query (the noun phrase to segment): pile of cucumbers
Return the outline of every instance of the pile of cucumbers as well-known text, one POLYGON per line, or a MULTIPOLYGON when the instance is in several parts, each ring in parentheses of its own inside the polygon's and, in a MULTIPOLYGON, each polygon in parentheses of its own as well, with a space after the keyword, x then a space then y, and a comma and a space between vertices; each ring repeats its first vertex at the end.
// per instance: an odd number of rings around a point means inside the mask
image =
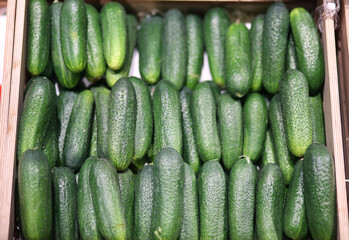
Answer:
POLYGON ((164 13, 145 17, 139 25, 136 16, 127 15, 123 6, 116 2, 109 2, 102 7, 100 13, 94 7, 79 0, 54 1, 50 7, 45 0, 31 0, 28 7, 27 70, 32 77, 25 88, 23 110, 20 120, 17 139, 18 185, 16 195, 19 220, 18 226, 24 239, 174 239, 336 239, 336 195, 334 161, 325 144, 325 134, 321 92, 324 80, 324 60, 320 37, 311 15, 304 8, 295 8, 290 12, 283 3, 273 3, 265 13, 254 17, 249 31, 241 22, 230 23, 227 12, 219 6, 208 10, 203 19, 194 14, 184 15, 175 8, 164 13), (204 51, 206 50, 213 81, 200 82, 204 51), (139 67, 141 78, 128 76, 135 47, 139 50, 139 67), (81 81, 84 76, 93 83, 91 87, 85 87, 81 81))

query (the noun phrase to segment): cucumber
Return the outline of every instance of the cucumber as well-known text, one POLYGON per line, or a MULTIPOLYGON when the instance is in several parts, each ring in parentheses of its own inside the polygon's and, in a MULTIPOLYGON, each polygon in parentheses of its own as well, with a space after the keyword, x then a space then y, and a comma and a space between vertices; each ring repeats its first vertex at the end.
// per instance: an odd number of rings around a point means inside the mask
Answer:
POLYGON ((90 176, 90 171, 92 164, 98 159, 95 157, 88 157, 85 161, 80 170, 79 174, 79 178, 77 194, 78 202, 78 217, 79 229, 80 235, 82 239, 90 240, 91 239, 98 240, 103 239, 101 235, 98 228, 97 221, 96 212, 95 212, 92 198, 92 194, 89 180, 90 176))
POLYGON ((94 79, 98 79, 102 78, 105 72, 106 68, 106 64, 103 53, 103 47, 102 32, 100 22, 100 17, 98 12, 91 4, 86 4, 87 26, 87 40, 86 38, 87 46, 87 55, 86 74, 90 76, 90 77, 94 79))
POLYGON ((285 205, 283 220, 283 226, 284 232, 286 236, 292 239, 302 239, 308 234, 308 229, 306 219, 306 213, 304 197, 304 191, 303 168, 303 160, 299 160, 295 166, 293 174, 290 183, 287 194, 287 199, 285 205))
POLYGON ((185 87, 181 90, 180 95, 182 118, 183 141, 183 160, 190 165, 193 169, 195 173, 198 173, 201 165, 199 156, 198 151, 196 145, 193 126, 193 120, 192 115, 190 111, 190 105, 192 93, 188 87, 185 87))
POLYGON ((204 40, 206 48, 209 63, 210 71, 214 81, 218 86, 223 87, 225 86, 225 66, 224 62, 225 58, 225 46, 226 32, 229 26, 229 19, 227 14, 225 10, 219 7, 215 7, 207 11, 204 18, 204 40))
POLYGON ((197 187, 197 182, 194 170, 186 163, 184 163, 184 184, 183 207, 183 218, 179 238, 180 240, 191 239, 199 239, 199 217, 198 210, 197 187))
POLYGON ((17 160, 19 161, 20 157, 22 153, 29 149, 41 149, 44 143, 46 134, 51 118, 54 109, 55 103, 55 90, 53 84, 45 77, 37 77, 30 86, 24 100, 23 109, 19 124, 17 146, 17 160))
POLYGON ((290 33, 287 45, 287 49, 286 64, 286 70, 293 69, 298 69, 298 66, 296 52, 294 41, 292 33, 290 33))
POLYGON ((187 64, 186 83, 185 85, 189 88, 193 90, 195 86, 196 86, 200 79, 203 62, 204 47, 203 32, 203 26, 202 21, 200 17, 194 14, 188 14, 185 18, 185 22, 187 37, 186 41, 187 46, 188 60, 187 64))
POLYGON ((108 130, 109 110, 110 90, 106 88, 102 88, 97 91, 95 99, 96 103, 96 107, 95 112, 96 112, 97 128, 97 153, 98 157, 103 158, 109 157, 108 156, 108 130))
POLYGON ((182 221, 183 209, 184 181, 184 163, 182 158, 176 150, 167 146, 161 150, 156 156, 153 173, 154 189, 153 199, 154 203, 152 217, 152 234, 154 239, 162 239, 164 240, 177 239, 179 235, 182 221))
POLYGON ((220 94, 220 89, 218 85, 213 81, 204 81, 207 82, 209 84, 211 89, 216 103, 218 103, 218 101, 220 94))
POLYGON ((50 52, 48 62, 43 73, 42 72, 42 76, 44 76, 50 79, 52 79, 53 71, 53 67, 51 53, 51 48, 49 48, 50 52))
POLYGON ((275 150, 275 155, 277 162, 283 173, 285 180, 286 184, 289 184, 292 176, 294 165, 294 160, 295 160, 293 156, 290 152, 287 146, 287 142, 285 129, 284 122, 282 114, 280 98, 279 93, 272 98, 271 103, 269 109, 269 119, 271 131, 273 145, 275 150))
POLYGON ((294 40, 297 56, 297 61, 299 65, 299 69, 305 76, 308 81, 310 94, 314 95, 320 90, 323 84, 325 75, 324 64, 324 59, 322 46, 319 34, 313 19, 309 12, 303 8, 296 8, 291 11, 290 16, 290 23, 294 40))
POLYGON ((226 74, 225 83, 229 92, 236 98, 241 98, 247 94, 252 84, 251 57, 249 31, 243 23, 233 23, 228 29, 226 34, 225 59, 225 68, 226 74))
POLYGON ((50 239, 52 226, 52 215, 51 182, 50 164, 43 152, 39 150, 32 150, 30 149, 23 153, 19 162, 18 173, 18 181, 19 203, 20 216, 22 233, 25 239, 50 239))
POLYGON ((276 164, 272 164, 272 163, 265 166, 260 173, 257 185, 256 198, 256 220, 257 238, 262 240, 265 239, 283 239, 282 220, 284 206, 285 190, 285 181, 281 170, 276 164))
POLYGON ((238 159, 242 154, 243 146, 243 112, 241 102, 232 98, 227 94, 223 94, 219 96, 218 105, 218 115, 220 130, 220 137, 222 149, 222 153, 223 165, 225 169, 230 170, 238 159))
POLYGON ((317 143, 313 143, 308 148, 305 154, 303 166, 304 176, 304 194, 308 226, 312 236, 315 239, 335 239, 336 231, 336 196, 335 177, 334 162, 331 154, 323 144, 317 143))
POLYGON ((195 88, 192 95, 191 104, 191 113, 193 118, 195 138, 200 158, 204 163, 210 160, 215 160, 219 161, 221 157, 221 146, 217 128, 216 109, 216 103, 210 86, 207 82, 203 82, 198 84, 195 88))
POLYGON ((52 179, 54 191, 54 206, 55 216, 56 222, 55 222, 57 233, 60 239, 76 239, 77 223, 77 212, 78 208, 77 203, 77 188, 76 179, 74 174, 72 170, 66 167, 57 167, 52 170, 52 179))
POLYGON ((187 56, 186 35, 185 22, 183 14, 179 10, 175 9, 171 9, 165 14, 163 26, 162 39, 162 64, 161 68, 162 72, 162 79, 169 81, 178 89, 180 90, 183 86, 185 82, 187 65, 187 56))
POLYGON ((251 159, 252 163, 253 162, 257 161, 261 155, 263 151, 268 122, 268 112, 264 97, 257 93, 252 93, 247 97, 243 107, 244 130, 244 134, 243 141, 244 139, 243 148, 243 154, 251 159))
POLYGON ((227 194, 226 179, 225 174, 222 168, 218 162, 214 160, 210 160, 203 165, 200 171, 198 178, 199 207, 200 211, 200 239, 204 240, 209 239, 228 239, 227 204, 227 194))
POLYGON ((97 224, 102 235, 106 239, 126 239, 127 234, 126 223, 126 219, 124 213, 118 181, 117 171, 116 170, 112 163, 105 159, 99 159, 91 165, 89 180, 91 189, 94 208, 97 218, 97 224))
POLYGON ((253 239, 254 235, 254 225, 255 203, 255 193, 257 181, 257 168, 253 165, 249 159, 244 157, 244 158, 237 160, 230 172, 229 180, 228 193, 228 198, 229 206, 228 204, 229 213, 228 211, 229 216, 228 220, 229 224, 229 235, 230 239, 253 239))
POLYGON ((261 160, 261 168, 270 163, 277 163, 276 155, 274 146, 273 145, 273 139, 271 131, 271 129, 268 129, 266 133, 266 136, 264 145, 264 149, 262 153, 261 160))
POLYGON ((168 147, 174 148, 181 156, 182 152, 182 137, 181 114, 181 109, 179 92, 175 86, 171 83, 163 80, 158 83, 155 90, 153 99, 154 119, 154 124, 158 150, 168 147))
POLYGON ((310 107, 312 126, 312 130, 313 142, 317 142, 320 143, 325 144, 326 141, 325 136, 324 115, 323 111, 321 94, 320 93, 315 96, 311 97, 310 98, 310 107))
POLYGON ((117 81, 121 78, 124 77, 128 77, 132 61, 134 50, 136 44, 137 32, 137 20, 135 16, 133 15, 127 14, 126 18, 127 36, 128 41, 127 46, 127 51, 124 65, 120 69, 115 71, 110 68, 107 69, 106 78, 107 83, 109 87, 112 87, 115 83, 117 81))
POLYGON ((135 90, 130 80, 126 78, 120 78, 113 87, 110 94, 108 134, 107 138, 108 144, 108 158, 116 167, 120 171, 125 170, 131 162, 134 153, 135 135, 136 120, 137 106, 137 102, 135 90))
POLYGON ((26 58, 27 68, 28 72, 33 76, 41 75, 44 71, 49 62, 50 50, 50 17, 49 6, 46 0, 33 0, 29 2, 28 9, 28 17, 27 48, 27 54, 26 58))
POLYGON ((149 84, 156 84, 161 76, 161 62, 162 40, 163 18, 159 16, 152 16, 144 19, 141 24, 139 32, 138 44, 139 56, 139 69, 142 79, 145 80, 149 84))
POLYGON ((83 0, 65 0, 63 3, 60 16, 60 25, 61 45, 63 58, 66 65, 69 70, 75 73, 81 72, 85 69, 86 65, 87 57, 86 45, 87 35, 87 19, 86 8, 85 4, 83 0))
POLYGON ((280 98, 284 122, 288 148, 293 155, 297 157, 303 157, 307 148, 312 142, 312 121, 311 121, 309 93, 307 80, 303 74, 300 71, 293 69, 286 71, 280 87, 280 98))
POLYGON ((257 92, 261 90, 262 88, 262 75, 263 67, 262 62, 263 40, 263 32, 264 18, 264 14, 260 14, 255 17, 252 22, 250 33, 250 37, 251 59, 252 82, 252 84, 250 90, 253 92, 257 92))
POLYGON ((280 83, 285 70, 286 51, 288 34, 289 34, 289 14, 288 10, 284 4, 280 2, 271 5, 268 9, 264 19, 263 34, 263 39, 262 64, 263 68, 262 75, 262 82, 265 89, 268 93, 273 94, 277 93, 279 89, 280 83))
POLYGON ((51 168, 55 167, 57 163, 58 155, 58 127, 57 120, 56 105, 54 105, 54 108, 46 134, 42 149, 46 156, 50 164, 51 168))
POLYGON ((118 3, 114 2, 109 2, 103 6, 100 16, 102 29, 103 39, 103 44, 104 56, 108 66, 110 68, 113 70, 117 70, 122 68, 125 62, 126 57, 127 45, 126 15, 126 13, 122 5, 118 3))
POLYGON ((67 128, 63 151, 63 157, 65 166, 77 171, 80 167, 89 154, 90 144, 90 138, 92 130, 94 101, 93 95, 90 90, 84 90, 76 97, 69 121, 67 128))
POLYGON ((80 80, 80 73, 74 73, 69 70, 65 64, 63 57, 61 43, 61 37, 60 28, 61 24, 60 19, 61 10, 63 3, 61 2, 55 2, 50 6, 51 22, 51 55, 54 71, 59 83, 65 88, 71 89, 77 86, 80 80))
POLYGON ((90 145, 90 149, 89 156, 93 156, 97 157, 98 156, 97 153, 97 116, 96 111, 95 109, 94 114, 92 127, 91 138, 90 145))
POLYGON ((134 220, 134 227, 133 238, 136 240, 151 239, 151 220, 153 208, 153 165, 145 165, 139 172, 136 177, 135 187, 134 220))

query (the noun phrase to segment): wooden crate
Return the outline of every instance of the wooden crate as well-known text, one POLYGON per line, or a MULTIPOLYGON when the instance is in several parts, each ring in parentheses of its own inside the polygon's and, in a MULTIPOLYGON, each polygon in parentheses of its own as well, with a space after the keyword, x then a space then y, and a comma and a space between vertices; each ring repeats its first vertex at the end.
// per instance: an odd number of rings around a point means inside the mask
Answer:
MULTIPOLYGON (((26 9, 28 0, 8 0, 8 18, 2 98, 0 108, 0 154, 1 158, 0 165, 0 197, 1 201, 0 208, 0 239, 12 239, 14 235, 14 184, 16 176, 16 163, 15 154, 17 129, 19 117, 22 110, 23 92, 27 76, 25 68, 26 16, 26 9)), ((335 30, 333 19, 328 18, 323 21, 322 39, 324 48, 325 66, 326 75, 323 96, 323 103, 325 115, 326 140, 327 145, 335 160, 336 181, 337 189, 337 214, 338 224, 337 239, 349 239, 348 211, 345 178, 345 169, 343 153, 343 143, 338 83, 335 30)), ((178 8, 185 12, 196 12, 202 14, 211 7, 219 5, 225 7, 230 12, 239 13, 244 12, 243 17, 250 20, 254 14, 265 12, 269 5, 278 0, 206 0, 202 1, 194 0, 190 1, 172 0, 163 1, 159 0, 121 0, 121 2, 129 12, 134 13, 141 17, 155 9, 162 12, 170 8, 178 8)), ((291 0, 283 2, 290 8, 301 6, 311 11, 317 6, 316 1, 308 0, 302 1, 291 0)), ((107 0, 86 0, 100 8, 107 0)), ((347 38, 346 28, 342 25, 338 32, 347 38)), ((345 57, 348 61, 348 47, 345 57)))

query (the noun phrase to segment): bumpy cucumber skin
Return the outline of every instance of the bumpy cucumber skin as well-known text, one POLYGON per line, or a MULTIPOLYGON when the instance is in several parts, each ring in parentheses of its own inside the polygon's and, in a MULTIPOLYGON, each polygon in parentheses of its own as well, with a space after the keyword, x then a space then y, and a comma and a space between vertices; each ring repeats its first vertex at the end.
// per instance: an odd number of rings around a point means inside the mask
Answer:
POLYGON ((298 66, 296 52, 294 41, 292 33, 290 33, 287 45, 287 49, 286 64, 286 70, 293 69, 298 69, 298 66))
POLYGON ((251 60, 252 82, 251 89, 249 89, 253 92, 257 92, 261 90, 262 88, 262 73, 263 69, 262 64, 263 39, 263 37, 264 14, 260 14, 255 17, 252 22, 250 33, 251 60))
POLYGON ((46 156, 50 164, 51 168, 55 167, 57 163, 58 157, 58 126, 57 121, 56 104, 54 104, 54 107, 50 122, 47 130, 46 135, 42 149, 46 156))
POLYGON ((220 138, 222 149, 222 154, 223 164, 225 169, 230 170, 238 159, 242 154, 243 144, 243 112, 241 102, 232 98, 227 94, 223 94, 219 96, 217 112, 218 113, 220 138))
POLYGON ((280 82, 285 70, 286 53, 287 39, 289 32, 289 13, 286 7, 283 3, 273 3, 269 8, 265 16, 263 30, 263 45, 262 60, 263 70, 262 79, 263 85, 266 91, 272 94, 278 93, 280 82))
POLYGON ((162 77, 163 79, 171 82, 176 88, 180 90, 183 86, 185 82, 187 66, 187 56, 186 35, 185 22, 183 14, 179 10, 175 9, 171 9, 165 14, 163 26, 162 39, 162 64, 161 68, 162 72, 162 77))
POLYGON ((270 163, 277 163, 275 154, 275 149, 273 145, 272 136, 271 130, 269 128, 266 133, 265 143, 264 144, 264 149, 261 158, 261 168, 270 163))
POLYGON ((242 23, 233 23, 228 29, 226 35, 225 58, 226 84, 228 91, 234 96, 232 97, 241 98, 246 95, 249 91, 252 84, 251 59, 250 43, 249 32, 246 26, 242 23))
POLYGON ((308 226, 311 234, 314 239, 335 239, 336 231, 336 192, 335 179, 334 162, 330 153, 324 145, 319 143, 313 143, 308 148, 304 157, 304 164, 303 168, 304 172, 304 193, 308 226))
POLYGON ((19 208, 20 211, 21 227, 23 235, 26 239, 50 239, 52 226, 52 201, 50 165, 44 153, 39 150, 32 150, 30 149, 23 153, 19 162, 18 175, 19 208))
POLYGON ((310 107, 312 124, 313 142, 317 142, 320 143, 325 144, 326 141, 325 136, 324 115, 322 103, 321 93, 320 93, 315 96, 311 97, 310 98, 310 107))
POLYGON ((92 128, 91 133, 90 149, 89 156, 93 156, 97 157, 98 156, 97 151, 97 122, 96 109, 94 112, 92 128))
POLYGON ((211 89, 216 103, 218 104, 218 100, 221 92, 219 86, 213 81, 207 80, 209 81, 204 81, 207 82, 209 84, 211 89))
POLYGON ((50 60, 50 15, 49 8, 48 4, 46 0, 33 0, 29 2, 28 9, 28 14, 27 53, 27 57, 26 61, 27 65, 27 69, 32 76, 36 76, 41 74, 44 72, 45 68, 50 60))
POLYGON ((229 26, 229 19, 225 10, 219 7, 215 7, 207 11, 205 15, 204 22, 204 40, 208 57, 210 69, 214 82, 221 87, 225 87, 225 66, 224 62, 225 58, 225 40, 226 32, 229 26))
POLYGON ((97 130, 97 153, 98 157, 103 158, 109 157, 108 156, 108 130, 109 114, 110 90, 106 88, 102 88, 97 91, 95 99, 96 99, 96 107, 95 112, 96 110, 97 130))

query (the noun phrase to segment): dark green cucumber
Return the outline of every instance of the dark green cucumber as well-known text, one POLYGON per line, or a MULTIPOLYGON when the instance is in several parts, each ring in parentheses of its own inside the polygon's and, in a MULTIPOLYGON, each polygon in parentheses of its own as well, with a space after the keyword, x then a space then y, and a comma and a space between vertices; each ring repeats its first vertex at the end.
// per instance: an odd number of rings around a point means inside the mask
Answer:
POLYGON ((307 78, 299 71, 294 69, 291 69, 286 72, 280 86, 280 98, 285 129, 288 148, 293 155, 299 157, 303 157, 307 148, 312 142, 312 124, 310 110, 310 102, 307 78))
POLYGON ((228 227, 227 214, 228 210, 227 203, 227 196, 226 177, 224 172, 218 161, 212 160, 205 163, 202 167, 199 174, 198 179, 198 185, 200 217, 200 239, 204 240, 213 239, 228 239, 228 227))
POLYGON ((320 93, 313 97, 310 97, 310 108, 312 125, 313 141, 314 142, 325 144, 326 141, 325 136, 324 115, 321 95, 320 93))
POLYGON ((293 160, 294 162, 294 157, 290 152, 287 146, 286 132, 283 119, 280 98, 279 93, 272 98, 271 103, 269 109, 269 119, 271 131, 273 145, 275 149, 275 156, 278 164, 282 171, 285 179, 286 184, 289 184, 293 171, 294 165, 293 160))
POLYGON ((77 212, 78 208, 77 203, 77 188, 76 179, 74 174, 72 170, 66 167, 57 167, 52 170, 52 177, 54 192, 54 205, 55 217, 56 221, 55 224, 58 231, 57 233, 60 239, 76 239, 77 221, 77 212))
POLYGON ((176 150, 170 147, 166 147, 159 151, 154 162, 154 192, 153 199, 154 203, 152 217, 152 234, 154 239, 161 239, 166 240, 177 239, 179 235, 182 221, 183 209, 184 181, 184 163, 182 158, 176 150))
POLYGON ((113 87, 110 94, 108 133, 107 139, 108 143, 108 158, 116 167, 120 171, 125 170, 131 162, 134 152, 136 118, 137 110, 137 102, 135 90, 131 82, 128 78, 120 78, 113 87))
POLYGON ((171 83, 163 80, 157 84, 154 94, 153 100, 154 128, 156 136, 157 141, 157 145, 158 151, 165 147, 171 147, 177 150, 182 155, 182 137, 181 114, 181 109, 179 92, 175 86, 171 83))
POLYGON ((95 99, 96 105, 96 107, 95 111, 97 115, 97 153, 98 157, 104 158, 108 157, 108 128, 109 114, 110 90, 106 88, 102 88, 97 91, 95 99))
POLYGON ((257 92, 261 90, 262 88, 262 75, 263 67, 262 62, 263 40, 263 32, 264 18, 264 14, 260 14, 255 17, 252 22, 250 33, 251 60, 252 82, 251 89, 249 89, 253 92, 257 92))
POLYGON ((220 94, 220 89, 218 85, 213 81, 212 80, 210 81, 204 81, 207 82, 209 84, 211 89, 216 103, 218 103, 218 101, 220 94))
POLYGON ((89 156, 93 156, 97 157, 98 156, 97 151, 97 114, 95 109, 94 114, 92 128, 90 145, 90 149, 89 156))
POLYGON ((218 105, 218 116, 220 128, 220 138, 222 149, 222 153, 223 165, 225 169, 230 170, 238 159, 242 154, 243 146, 243 112, 241 102, 232 98, 227 94, 223 94, 219 96, 218 105))
POLYGON ((299 69, 305 76, 308 81, 310 93, 314 95, 320 90, 323 84, 324 80, 325 73, 324 68, 324 59, 322 46, 319 34, 315 24, 313 18, 308 11, 303 8, 296 8, 291 11, 290 16, 290 23, 296 49, 297 57, 297 61, 299 65, 299 69))
POLYGON ((288 190, 287 195, 287 199, 285 205, 284 213, 283 218, 283 229, 286 236, 292 239, 302 239, 308 234, 308 229, 306 219, 306 213, 304 197, 304 191, 303 168, 303 160, 299 160, 295 166, 293 173, 288 190))
POLYGON ((127 50, 124 65, 120 69, 115 71, 110 68, 107 69, 106 76, 106 80, 109 87, 112 87, 115 83, 117 81, 123 77, 128 77, 132 61, 134 50, 136 44, 137 32, 137 20, 135 16, 133 15, 127 14, 126 18, 127 36, 128 43, 127 44, 127 50))
POLYGON ((112 164, 112 163, 105 159, 99 159, 93 163, 90 170, 90 176, 89 176, 94 208, 97 218, 97 224, 101 234, 106 239, 126 239, 127 234, 126 225, 126 219, 124 213, 124 208, 122 204, 121 196, 116 168, 112 164))
POLYGON ((161 62, 162 40, 163 18, 159 16, 152 16, 144 19, 141 24, 139 32, 138 44, 139 56, 139 70, 142 77, 148 84, 156 84, 160 78, 161 74, 161 62))
POLYGON ((263 85, 266 91, 272 94, 278 93, 280 82, 285 70, 287 40, 289 33, 289 14, 288 10, 284 4, 280 2, 271 5, 268 10, 266 14, 264 19, 263 34, 263 40, 262 62, 263 70, 262 79, 263 85))
POLYGON ((185 87, 181 90, 180 95, 181 106, 182 118, 183 142, 183 157, 184 161, 190 165, 193 169, 195 173, 198 173, 201 165, 199 156, 198 151, 196 145, 194 133, 193 122, 192 115, 190 111, 190 105, 192 93, 188 87, 185 87))
POLYGON ((103 53, 103 47, 102 32, 100 22, 100 17, 98 12, 91 4, 86 4, 87 24, 87 40, 86 38, 87 46, 87 56, 86 73, 93 79, 100 79, 104 75, 106 68, 106 64, 103 53))
POLYGON ((176 88, 180 90, 183 86, 185 82, 187 66, 187 54, 186 37, 185 20, 183 14, 179 10, 175 9, 171 9, 165 14, 163 26, 162 39, 162 64, 161 68, 162 72, 162 77, 163 79, 171 82, 176 88))
POLYGON ((52 226, 52 209, 51 178, 50 165, 44 153, 39 150, 32 150, 30 149, 23 153, 19 162, 18 173, 19 206, 20 210, 20 214, 21 228, 24 238, 29 239, 50 239, 52 226))
POLYGON ((244 158, 237 160, 232 169, 230 173, 228 191, 228 198, 229 206, 228 204, 229 214, 228 220, 229 224, 229 239, 253 239, 254 233, 254 225, 255 203, 255 195, 257 180, 257 170, 256 168, 249 159, 244 157, 244 158))
POLYGON ((77 194, 78 202, 78 214, 79 232, 82 239, 94 240, 98 240, 102 239, 101 235, 98 228, 96 214, 94 208, 91 189, 89 180, 91 165, 98 159, 95 157, 88 157, 85 161, 80 170, 79 174, 79 178, 77 194))
POLYGON ((65 64, 63 57, 61 44, 61 40, 60 25, 61 27, 60 18, 61 10, 63 3, 61 2, 55 2, 50 6, 51 20, 51 56, 55 74, 60 84, 65 88, 69 88, 69 89, 73 88, 79 84, 80 78, 80 73, 74 73, 69 70, 65 64))
POLYGON ((335 179, 334 162, 331 154, 323 144, 317 143, 313 143, 308 148, 305 154, 303 166, 304 176, 304 194, 306 209, 308 226, 312 236, 315 239, 335 239, 336 231, 336 192, 335 179))
POLYGON ((28 9, 27 42, 27 60, 26 58, 27 68, 28 72, 33 76, 41 75, 44 71, 49 61, 50 51, 50 17, 49 6, 46 0, 33 0, 29 2, 28 9))
POLYGON ((257 161, 261 155, 263 151, 268 122, 268 112, 264 97, 257 93, 251 93, 247 98, 244 104, 243 111, 244 116, 243 117, 244 121, 243 154, 251 159, 252 163, 253 162, 257 161))
POLYGON ((93 95, 90 90, 84 90, 76 97, 67 128, 63 151, 63 157, 65 166, 71 168, 76 172, 80 167, 89 154, 90 146, 90 138, 92 130, 94 101, 93 95))
POLYGON ((20 120, 18 132, 17 147, 17 160, 19 161, 20 157, 22 153, 29 149, 41 149, 44 143, 46 134, 51 118, 54 109, 55 103, 55 90, 53 84, 45 77, 36 77, 36 79, 30 86, 25 97, 23 107, 23 111, 20 120))
POLYGON ((180 240, 199 239, 199 221, 197 189, 197 182, 194 170, 186 163, 184 163, 184 184, 183 207, 183 218, 179 238, 180 240))
POLYGON ((138 240, 151 239, 152 235, 151 234, 151 222, 153 207, 153 165, 145 165, 136 176, 135 191, 134 216, 134 226, 133 239, 138 240))
POLYGON ((226 32, 229 26, 229 19, 225 10, 219 7, 215 7, 207 11, 205 15, 204 22, 204 40, 208 57, 210 69, 214 82, 221 87, 225 87, 225 63, 224 65, 225 57, 225 40, 226 32))
POLYGON ((87 52, 86 44, 87 42, 87 21, 86 6, 83 0, 67 0, 63 2, 61 11, 60 26, 61 36, 60 40, 61 40, 62 53, 64 61, 66 65, 69 70, 75 73, 81 72, 86 68, 87 52))
POLYGON ((210 160, 215 160, 219 161, 221 157, 221 146, 217 126, 216 107, 216 103, 210 86, 207 82, 203 82, 198 84, 195 88, 192 95, 191 103, 191 113, 193 118, 195 138, 200 158, 204 163, 210 160))
POLYGON ((103 45, 104 55, 109 68, 116 70, 121 69, 124 64, 126 57, 127 46, 126 13, 122 5, 116 2, 109 2, 105 4, 101 11, 101 16, 100 14, 103 36, 103 45))
POLYGON ((276 155, 275 150, 273 145, 273 141, 272 134, 270 129, 268 129, 266 133, 266 136, 264 145, 264 149, 262 153, 261 160, 261 168, 270 163, 277 163, 276 155))
POLYGON ((53 72, 54 70, 53 71, 53 66, 51 54, 51 48, 49 48, 50 53, 49 56, 48 62, 43 73, 42 72, 42 76, 44 76, 50 79, 52 79, 53 72))
POLYGON ((275 164, 269 164, 264 167, 260 173, 257 185, 256 200, 256 218, 257 238, 262 240, 276 239, 283 240, 282 219, 284 206, 285 190, 285 181, 281 169, 275 164))
POLYGON ((226 34, 225 51, 225 69, 226 73, 225 78, 225 84, 228 90, 233 96, 237 98, 241 98, 246 95, 249 91, 252 84, 251 59, 250 43, 249 32, 246 26, 242 23, 233 23, 228 29, 226 34))
POLYGON ((51 168, 55 167, 57 165, 58 155, 58 130, 57 117, 56 104, 54 104, 54 107, 50 122, 48 127, 43 145, 42 149, 46 156, 50 164, 51 168))
POLYGON ((186 86, 192 89, 196 86, 200 79, 203 62, 204 47, 203 30, 203 26, 201 18, 199 16, 192 14, 188 14, 185 18, 185 22, 187 38, 186 40, 188 57, 187 67, 186 80, 186 86))
POLYGON ((141 79, 134 77, 129 78, 135 90, 137 102, 137 114, 135 134, 135 147, 133 159, 134 161, 141 160, 146 154, 150 146, 152 141, 153 131, 153 115, 151 99, 149 91, 146 84, 141 79))
POLYGON ((292 33, 290 33, 287 45, 287 49, 286 64, 286 70, 293 69, 298 69, 298 66, 296 52, 294 41, 292 33))

